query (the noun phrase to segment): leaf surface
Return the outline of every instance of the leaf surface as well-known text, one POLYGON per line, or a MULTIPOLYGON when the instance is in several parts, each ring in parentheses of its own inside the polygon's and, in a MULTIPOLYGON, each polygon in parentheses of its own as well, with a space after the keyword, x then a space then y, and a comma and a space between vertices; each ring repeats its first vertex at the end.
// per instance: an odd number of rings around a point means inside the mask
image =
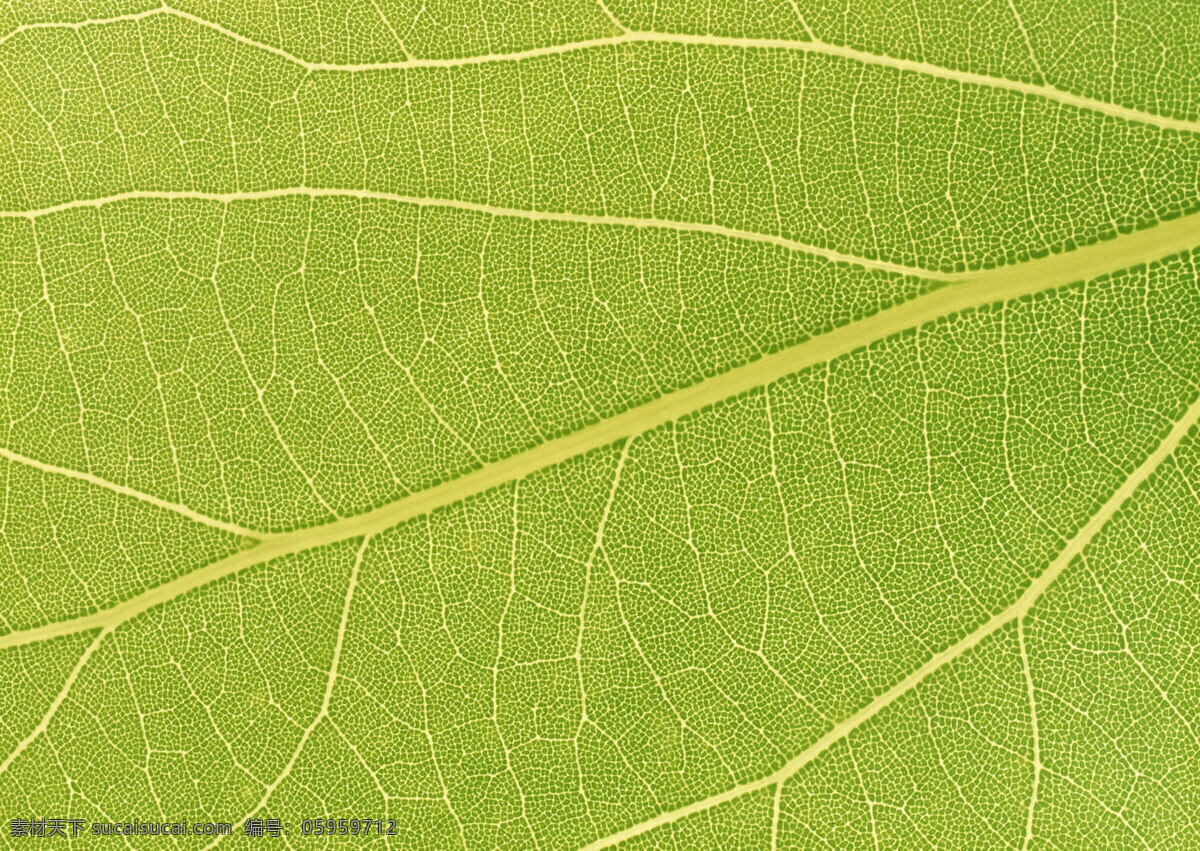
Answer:
POLYGON ((461 4, 335 0, 302 7, 188 1, 174 6, 25 3, 0 17, 0 308, 4 567, 0 579, 0 805, 14 816, 233 822, 236 836, 179 838, 187 846, 244 844, 243 819, 281 818, 298 848, 336 842, 302 832, 306 818, 395 818, 402 833, 374 841, 436 848, 1187 847, 1200 839, 1197 663, 1200 369, 1200 165, 1194 10, 1077 3, 1060 15, 1027 0, 963 10, 923 0, 896 12, 733 2, 461 4))

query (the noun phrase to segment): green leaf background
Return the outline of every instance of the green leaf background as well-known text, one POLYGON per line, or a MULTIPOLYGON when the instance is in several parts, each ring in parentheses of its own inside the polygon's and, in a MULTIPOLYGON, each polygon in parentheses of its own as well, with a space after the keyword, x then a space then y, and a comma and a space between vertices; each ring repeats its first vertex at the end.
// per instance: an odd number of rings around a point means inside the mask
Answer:
MULTIPOLYGON (((819 3, 806 0, 483 0, 171 0, 17 0, 0 10, 0 815, 115 821, 283 819, 289 848, 362 843, 399 848, 1200 848, 1200 8, 1188 0, 819 3), (303 818, 396 818, 400 834, 346 839, 300 835, 303 818)), ((238 836, 105 839, 128 847, 254 844, 238 836)))

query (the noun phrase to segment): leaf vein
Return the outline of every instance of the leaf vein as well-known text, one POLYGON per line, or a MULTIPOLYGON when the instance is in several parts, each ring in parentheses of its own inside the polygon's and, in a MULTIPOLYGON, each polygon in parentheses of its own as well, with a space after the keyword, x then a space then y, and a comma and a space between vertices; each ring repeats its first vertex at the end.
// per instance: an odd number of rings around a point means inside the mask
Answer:
POLYGON ((273 54, 307 71, 338 72, 364 72, 436 67, 447 68, 497 62, 517 62, 535 57, 568 53, 599 47, 641 43, 663 43, 732 48, 792 50, 840 57, 866 64, 882 66, 972 85, 1002 89, 1039 97, 1118 118, 1186 132, 1200 132, 1200 121, 1175 118, 1082 96, 1046 83, 1027 82, 946 67, 927 62, 897 58, 829 43, 820 40, 802 41, 783 39, 744 38, 628 30, 623 28, 619 35, 549 45, 516 52, 449 58, 408 58, 403 60, 365 63, 335 63, 305 60, 282 48, 244 36, 220 24, 164 4, 139 13, 67 23, 45 22, 18 25, 0 38, 0 45, 22 32, 40 29, 65 28, 73 29, 147 19, 159 15, 173 16, 211 30, 247 46, 273 54))
POLYGON ((909 300, 657 398, 609 418, 532 447, 365 513, 262 538, 261 542, 102 611, 82 617, 0 635, 0 650, 98 627, 113 628, 140 613, 198 587, 267 560, 363 535, 369 536, 565 460, 632 437, 814 365, 836 358, 892 335, 956 313, 1025 296, 1190 250, 1196 241, 1194 218, 1181 218, 1110 241, 1099 242, 1071 252, 977 274, 956 285, 939 287, 909 300))
POLYGON ((653 829, 753 792, 782 785, 806 765, 916 687, 931 674, 963 655, 1000 628, 1025 616, 1045 591, 1069 564, 1073 563, 1087 545, 1133 493, 1159 466, 1200 420, 1200 396, 1198 396, 1159 444, 1065 545, 1058 555, 1013 603, 952 646, 934 655, 920 667, 858 711, 834 726, 824 735, 774 773, 637 824, 587 845, 580 851, 596 851, 613 846, 653 829))

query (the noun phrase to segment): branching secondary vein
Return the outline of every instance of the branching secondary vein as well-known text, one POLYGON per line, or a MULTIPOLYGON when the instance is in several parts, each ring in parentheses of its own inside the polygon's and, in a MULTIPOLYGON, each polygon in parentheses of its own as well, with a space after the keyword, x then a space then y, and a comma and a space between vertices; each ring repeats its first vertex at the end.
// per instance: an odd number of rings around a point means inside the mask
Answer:
POLYGON ((108 481, 100 477, 40 461, 0 447, 0 457, 12 462, 21 464, 48 474, 57 475, 85 482, 91 485, 162 508, 199 523, 233 534, 249 538, 265 539, 269 534, 245 528, 237 524, 208 516, 194 510, 185 505, 170 502, 125 486, 108 481))
POLYGON ((1068 542, 1053 561, 1012 605, 1000 612, 954 645, 934 655, 922 666, 857 712, 834 726, 812 745, 772 774, 643 822, 589 844, 581 851, 593 851, 614 846, 635 836, 758 790, 780 786, 822 753, 917 686, 924 679, 949 662, 961 656, 1003 626, 1026 615, 1044 592, 1076 558, 1105 524, 1133 493, 1159 466, 1200 420, 1200 398, 1196 398, 1153 452, 1135 470, 1068 542))
POLYGON ((1198 831, 1186 802, 1200 733, 1187 711, 1188 635, 1200 631, 1187 571, 1200 445, 1200 195, 1196 65, 1179 33, 1133 22, 1121 0, 1096 0, 1057 20, 1023 0, 955 16, 919 0, 855 26, 801 0, 731 18, 716 5, 584 0, 569 20, 548 0, 515 10, 394 9, 391 0, 355 0, 241 16, 178 0, 138 0, 89 13, 17 12, 0 29, 11 164, 0 194, 0 229, 9 236, 9 439, 0 440, 0 467, 9 477, 0 535, 14 570, 0 627, 0 662, 44 687, 0 697, 0 799, 24 799, 36 812, 65 799, 106 819, 140 800, 163 816, 178 804, 249 818, 323 794, 329 779, 374 791, 380 816, 427 824, 431 845, 602 848, 708 833, 717 845, 770 844, 967 844, 988 833, 1012 848, 1080 844, 1073 823, 1125 846, 1157 847, 1198 831), (111 784, 113 764, 132 767, 132 784, 111 784))
POLYGON ((443 483, 362 514, 265 538, 262 542, 100 612, 0 636, 0 650, 97 627, 113 627, 158 604, 217 579, 273 558, 363 535, 368 536, 570 458, 644 432, 704 408, 929 321, 981 305, 1013 299, 1155 260, 1193 247, 1196 240, 1194 218, 1183 218, 1064 254, 1050 255, 1038 260, 979 273, 762 358, 658 398, 587 427, 543 443, 443 483))

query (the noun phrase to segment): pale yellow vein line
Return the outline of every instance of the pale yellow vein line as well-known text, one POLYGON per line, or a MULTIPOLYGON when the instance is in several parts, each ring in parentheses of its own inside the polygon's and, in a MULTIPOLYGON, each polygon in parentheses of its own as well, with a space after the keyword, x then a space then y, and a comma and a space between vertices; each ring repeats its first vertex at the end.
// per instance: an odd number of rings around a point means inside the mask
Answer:
POLYGON ((159 14, 172 15, 210 29, 245 45, 274 54, 308 71, 351 72, 397 70, 426 67, 452 67, 499 62, 510 62, 613 45, 645 43, 666 43, 698 46, 788 50, 828 55, 962 83, 1023 93, 1122 119, 1183 131, 1200 132, 1200 121, 1172 118, 1081 96, 1045 83, 1029 83, 862 51, 817 40, 809 41, 726 37, 640 31, 626 31, 612 37, 576 41, 515 52, 442 59, 411 59, 371 63, 330 63, 305 60, 279 47, 253 40, 219 24, 165 5, 136 14, 62 24, 50 22, 20 25, 0 39, 0 44, 20 32, 58 27, 78 28, 147 18, 159 14))
POLYGON ((136 21, 161 14, 168 11, 165 7, 161 6, 139 12, 100 18, 90 18, 72 22, 54 21, 33 22, 20 24, 10 30, 0 37, 0 45, 21 34, 32 31, 61 29, 78 30, 124 22, 136 21))
POLYGON ((1045 75, 1033 47, 1031 38, 1016 7, 1014 0, 1008 0, 1009 7, 1025 42, 1026 46, 1033 68, 1037 73, 1041 79, 1045 80, 1045 75))
POLYGON ((1024 617, 1017 620, 1019 646, 1030 711, 1032 748, 1032 775, 1030 800, 1027 810, 1024 839, 1020 851, 1028 851, 1034 839, 1034 823, 1038 797, 1041 772, 1044 766, 1041 761, 1039 726, 1035 691, 1025 639, 1024 617))
POLYGON ((624 25, 610 9, 604 0, 596 0, 597 4, 602 12, 608 19, 613 26, 616 33, 622 34, 629 31, 624 25))
POLYGON ((587 452, 645 432, 733 396, 767 385, 785 376, 845 354, 899 332, 978 305, 1009 300, 1151 261, 1192 248, 1200 239, 1196 218, 1175 220, 1116 239, 1018 265, 989 270, 955 285, 948 285, 653 400, 360 515, 267 537, 259 544, 212 563, 105 610, 82 617, 0 635, 0 649, 99 627, 114 627, 150 608, 205 584, 270 559, 362 535, 368 536, 587 452))
POLYGON ((236 535, 251 538, 267 538, 268 534, 244 528, 236 524, 213 518, 181 504, 173 503, 119 484, 114 483, 92 474, 58 466, 27 457, 0 446, 0 458, 32 468, 44 473, 74 479, 169 511, 196 522, 236 535))
MULTIPOLYGON (((329 709, 334 688, 337 680, 338 670, 353 599, 362 563, 371 538, 366 536, 358 548, 351 571, 340 617, 338 629, 326 686, 318 713, 302 734, 289 760, 276 778, 266 786, 262 799, 236 824, 242 824, 261 810, 283 781, 289 776, 309 739, 321 721, 328 717, 329 709)), ((220 835, 205 847, 206 850, 217 845, 224 837, 220 835)))
POLYGON ((402 67, 411 60, 389 63, 383 63, 379 66, 361 65, 343 65, 309 62, 279 47, 246 37, 215 22, 204 19, 187 12, 163 4, 140 12, 101 18, 86 19, 74 22, 56 22, 50 21, 21 24, 0 37, 0 45, 16 36, 29 31, 56 29, 78 30, 127 22, 135 22, 158 16, 166 15, 186 20, 252 48, 273 54, 307 70, 364 70, 374 67, 402 67))
POLYGON ((727 238, 766 243, 842 263, 945 282, 992 280, 1004 280, 1012 276, 1023 277, 1048 271, 1068 276, 1057 281, 1078 280, 1123 266, 1116 263, 1132 255, 1129 264, 1143 262, 1200 244, 1200 215, 1181 216, 1162 222, 1151 228, 1115 236, 1069 252, 1053 253, 1046 257, 989 270, 947 273, 863 258, 777 236, 711 224, 648 218, 607 216, 508 208, 458 200, 420 197, 370 190, 298 186, 247 192, 217 192, 140 190, 93 198, 75 200, 33 210, 0 210, 0 218, 35 218, 76 209, 98 208, 117 203, 135 200, 189 200, 229 203, 296 197, 352 198, 385 201, 421 207, 455 209, 500 217, 591 225, 670 230, 710 234, 727 238))
POLYGON ((369 190, 298 186, 259 191, 220 193, 192 191, 133 191, 95 198, 74 200, 39 209, 23 211, 0 211, 0 218, 36 218, 73 209, 94 208, 125 201, 138 200, 194 200, 227 203, 295 197, 340 197, 387 201, 423 207, 449 208, 495 216, 590 225, 659 229, 712 234, 725 237, 773 244, 786 249, 824 257, 835 262, 849 263, 899 274, 920 276, 938 280, 958 280, 968 275, 935 272, 882 261, 870 260, 806 244, 778 236, 716 225, 650 218, 609 216, 517 209, 450 199, 426 198, 369 190))
POLYGON ((96 650, 113 628, 105 628, 100 632, 83 653, 68 676, 59 692, 47 709, 38 725, 30 732, 0 764, 0 774, 4 773, 17 758, 24 751, 47 730, 50 723, 66 698, 78 677, 96 650))
POLYGON ((778 846, 779 826, 779 819, 782 807, 782 798, 783 784, 781 783, 776 785, 773 796, 770 850, 777 851, 778 846))
POLYGON ((1012 605, 993 617, 957 643, 935 655, 920 667, 860 710, 834 726, 813 744, 772 774, 650 819, 587 845, 582 851, 591 851, 611 847, 662 825, 668 824, 758 790, 782 784, 836 743, 916 687, 927 677, 949 662, 961 656, 1003 626, 1026 615, 1043 593, 1087 545, 1118 509, 1171 453, 1200 418, 1200 397, 1197 397, 1160 443, 1070 540, 1050 564, 1012 605))

